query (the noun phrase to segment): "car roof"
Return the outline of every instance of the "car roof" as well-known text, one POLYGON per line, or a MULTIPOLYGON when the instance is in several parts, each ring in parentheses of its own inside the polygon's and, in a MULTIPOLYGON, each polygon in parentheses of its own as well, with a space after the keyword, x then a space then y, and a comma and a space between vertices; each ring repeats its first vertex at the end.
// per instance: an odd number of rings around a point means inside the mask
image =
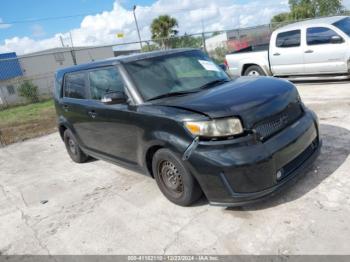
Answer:
POLYGON ((319 26, 330 25, 341 20, 345 18, 348 18, 348 16, 331 16, 333 17, 328 17, 313 19, 311 19, 295 23, 284 26, 276 30, 275 32, 282 32, 288 30, 294 30, 312 26, 319 26))
POLYGON ((200 49, 188 48, 179 48, 177 49, 172 49, 166 50, 156 51, 141 53, 126 55, 116 57, 112 57, 107 59, 96 61, 84 64, 77 65, 60 69, 56 73, 57 77, 63 76, 66 73, 75 72, 79 71, 92 69, 100 67, 116 65, 122 63, 127 63, 141 60, 156 57, 173 54, 192 51, 198 50, 200 49))

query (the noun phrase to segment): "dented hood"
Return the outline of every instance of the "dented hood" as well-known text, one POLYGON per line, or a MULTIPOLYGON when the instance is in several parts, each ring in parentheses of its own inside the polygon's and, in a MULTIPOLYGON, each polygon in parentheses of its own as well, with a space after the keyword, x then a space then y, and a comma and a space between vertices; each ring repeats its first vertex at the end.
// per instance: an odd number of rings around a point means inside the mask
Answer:
POLYGON ((247 127, 266 117, 270 116, 281 111, 292 102, 296 102, 299 98, 298 92, 294 85, 290 82, 269 77, 242 77, 212 88, 188 95, 163 99, 154 102, 154 104, 185 109, 206 115, 211 118, 219 118, 233 116, 240 117, 247 127))

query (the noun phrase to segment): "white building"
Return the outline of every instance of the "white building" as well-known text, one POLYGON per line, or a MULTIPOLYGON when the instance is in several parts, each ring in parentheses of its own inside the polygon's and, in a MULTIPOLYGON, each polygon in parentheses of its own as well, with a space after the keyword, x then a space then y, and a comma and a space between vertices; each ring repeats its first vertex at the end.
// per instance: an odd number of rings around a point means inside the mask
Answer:
POLYGON ((215 50, 216 48, 221 47, 226 47, 227 40, 228 40, 227 34, 228 33, 224 32, 206 39, 205 42, 207 51, 210 52, 216 51, 215 50))
POLYGON ((24 98, 20 97, 17 92, 17 89, 24 80, 30 80, 34 85, 38 86, 39 95, 43 98, 49 98, 52 94, 54 86, 54 72, 58 69, 78 64, 86 63, 97 60, 109 58, 115 56, 111 46, 107 47, 75 47, 73 51, 68 47, 50 49, 33 53, 20 56, 17 57, 13 52, 10 57, 5 54, 0 55, 0 107, 5 105, 6 106, 25 102, 24 98))

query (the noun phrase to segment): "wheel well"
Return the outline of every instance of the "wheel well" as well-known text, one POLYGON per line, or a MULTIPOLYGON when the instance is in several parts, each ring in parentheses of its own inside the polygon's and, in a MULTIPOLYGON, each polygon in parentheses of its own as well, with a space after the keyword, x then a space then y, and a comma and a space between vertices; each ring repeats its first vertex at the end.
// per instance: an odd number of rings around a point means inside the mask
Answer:
POLYGON ((152 162, 154 154, 160 149, 163 147, 161 146, 156 145, 158 146, 153 146, 150 148, 148 150, 146 154, 146 163, 147 169, 150 175, 154 178, 154 176, 152 168, 152 162))
POLYGON ((257 67, 261 68, 259 65, 255 64, 245 64, 242 69, 242 71, 241 75, 244 75, 247 69, 251 66, 259 66, 257 67))
POLYGON ((59 128, 59 133, 62 140, 64 139, 64 133, 67 128, 66 126, 62 125, 60 125, 59 128))

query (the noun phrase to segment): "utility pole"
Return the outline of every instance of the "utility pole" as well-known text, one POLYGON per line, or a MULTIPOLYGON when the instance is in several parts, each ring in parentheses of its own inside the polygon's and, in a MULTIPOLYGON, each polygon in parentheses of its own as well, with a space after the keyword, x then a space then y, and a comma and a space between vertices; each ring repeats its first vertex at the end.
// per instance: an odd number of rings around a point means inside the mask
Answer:
POLYGON ((204 52, 207 53, 206 42, 205 34, 204 31, 204 27, 203 18, 201 18, 202 33, 202 37, 204 52))
POLYGON ((135 22, 138 35, 140 45, 141 51, 142 49, 142 43, 140 33, 138 24, 135 12, 136 8, 136 5, 134 5, 133 8, 133 13, 135 22))
POLYGON ((66 47, 64 45, 63 39, 61 34, 60 37, 59 36, 61 43, 62 47, 66 47))
POLYGON ((71 31, 69 32, 71 43, 71 53, 74 65, 78 65, 77 64, 76 56, 74 50, 73 40, 72 36, 71 31))

